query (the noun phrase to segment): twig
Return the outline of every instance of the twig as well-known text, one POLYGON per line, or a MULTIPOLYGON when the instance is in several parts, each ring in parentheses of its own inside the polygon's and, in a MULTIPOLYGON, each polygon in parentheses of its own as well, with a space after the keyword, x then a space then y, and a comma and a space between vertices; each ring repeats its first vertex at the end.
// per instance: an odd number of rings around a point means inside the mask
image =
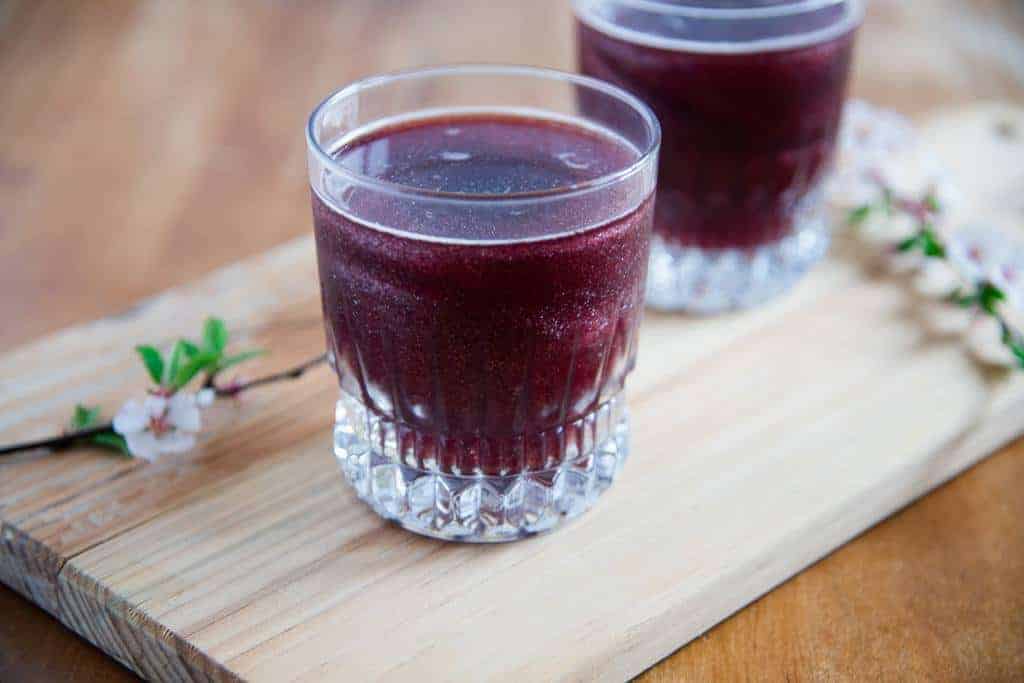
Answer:
MULTIPOLYGON (((245 382, 219 386, 215 384, 216 373, 209 374, 203 384, 204 388, 212 388, 218 398, 235 397, 253 388, 282 381, 297 379, 311 369, 326 362, 326 354, 322 354, 297 366, 275 373, 245 382)), ((114 433, 112 421, 82 430, 67 432, 59 436, 0 447, 0 456, 26 451, 45 448, 53 450, 67 449, 77 443, 103 434, 114 433)))
MULTIPOLYGON (((899 243, 894 249, 901 252, 919 251, 925 258, 949 261, 949 247, 938 232, 933 229, 933 221, 941 212, 941 208, 933 193, 929 192, 922 200, 898 195, 877 172, 872 179, 882 192, 883 198, 880 205, 866 204, 851 211, 848 218, 849 225, 856 226, 863 223, 872 212, 880 210, 888 215, 892 210, 901 211, 916 220, 917 230, 913 236, 899 243)), ((958 290, 949 296, 948 300, 966 308, 971 308, 992 318, 1000 328, 1002 342, 1013 356, 1019 366, 1024 370, 1024 337, 999 310, 998 304, 1006 298, 1005 293, 990 281, 982 279, 973 283, 973 291, 966 293, 958 290)))
POLYGON ((325 353, 295 367, 276 373, 245 382, 230 384, 226 386, 216 386, 215 381, 215 374, 210 375, 204 383, 204 387, 213 389, 217 397, 235 397, 243 392, 256 387, 281 381, 298 379, 309 370, 325 362, 327 357, 325 353))
POLYGON ((112 422, 83 430, 68 432, 59 436, 28 442, 21 443, 0 447, 0 455, 5 455, 17 452, 45 448, 53 450, 58 450, 72 446, 77 442, 103 433, 112 431, 113 427, 112 422))

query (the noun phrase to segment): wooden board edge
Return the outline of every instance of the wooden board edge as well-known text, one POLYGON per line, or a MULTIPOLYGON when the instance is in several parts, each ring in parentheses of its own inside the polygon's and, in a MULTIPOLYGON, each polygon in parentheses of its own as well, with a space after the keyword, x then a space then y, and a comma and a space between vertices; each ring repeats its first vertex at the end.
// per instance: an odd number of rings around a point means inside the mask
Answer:
POLYGON ((5 521, 0 532, 0 581, 56 618, 68 628, 126 667, 148 680, 178 680, 202 683, 234 683, 241 680, 237 675, 201 653, 188 642, 138 612, 103 586, 83 575, 44 545, 5 521))
POLYGON ((56 586, 57 577, 65 562, 47 546, 23 532, 5 520, 0 520, 0 581, 55 617, 61 618, 56 586))
POLYGON ((884 521, 972 467, 982 462, 1018 437, 1020 433, 1020 416, 1024 414, 1024 397, 1003 406, 998 414, 990 415, 976 427, 956 438, 923 462, 910 465, 907 469, 919 471, 897 479, 908 483, 870 494, 865 493, 834 510, 830 518, 809 521, 804 528, 790 535, 796 538, 825 533, 829 541, 817 544, 802 554, 735 567, 726 582, 736 587, 734 591, 718 591, 715 604, 705 608, 703 615, 694 615, 691 606, 681 602, 671 609, 629 630, 620 647, 597 658, 581 663, 575 674, 594 680, 611 681, 630 680, 659 663, 757 600, 884 521))
POLYGON ((243 679, 220 663, 209 657, 178 634, 166 628, 97 581, 68 563, 63 568, 58 577, 57 590, 62 622, 72 630, 145 679, 155 681, 168 680, 201 683, 239 683, 243 679))

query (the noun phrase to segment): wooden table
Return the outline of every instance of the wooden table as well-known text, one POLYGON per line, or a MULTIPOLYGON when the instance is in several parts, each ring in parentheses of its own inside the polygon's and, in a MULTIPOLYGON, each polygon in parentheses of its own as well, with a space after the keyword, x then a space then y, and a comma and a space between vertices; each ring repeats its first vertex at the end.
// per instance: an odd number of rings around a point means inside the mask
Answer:
MULTIPOLYGON (((0 3, 0 237, 0 348, 10 348, 63 326, 118 312, 134 301, 310 230, 301 127, 311 106, 330 89, 361 75, 404 67, 459 61, 499 61, 573 68, 573 44, 567 3, 544 0, 404 0, 350 0, 346 3, 14 2, 0 3)), ((726 621, 646 674, 656 680, 796 679, 1009 680, 1024 672, 1024 440, 898 514, 726 621)), ((921 3, 875 0, 861 42, 854 92, 912 115, 981 98, 1024 102, 1024 8, 1014 0, 931 0, 921 3)), ((8 589, 0 587, 0 680, 129 681, 133 676, 8 589)))

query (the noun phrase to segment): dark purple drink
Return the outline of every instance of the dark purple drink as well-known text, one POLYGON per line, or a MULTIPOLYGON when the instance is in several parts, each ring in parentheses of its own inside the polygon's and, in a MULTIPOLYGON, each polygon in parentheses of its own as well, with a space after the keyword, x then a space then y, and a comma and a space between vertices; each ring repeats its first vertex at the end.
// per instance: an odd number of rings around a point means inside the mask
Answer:
MULTIPOLYGON (((623 218, 575 235, 546 239, 522 240, 545 230, 532 222, 465 226, 464 234, 498 243, 485 245, 421 239, 374 230, 337 212, 314 194, 314 215, 328 340, 344 389, 376 414, 396 424, 399 451, 408 464, 455 474, 505 475, 557 466, 578 437, 576 422, 618 394, 634 361, 652 209, 650 198, 623 218)), ((440 192, 494 196, 543 192, 597 178, 636 160, 637 150, 578 127, 516 117, 475 117, 430 119, 377 131, 337 151, 335 159, 388 182, 440 192)), ((383 208, 392 223, 402 224, 407 205, 393 202, 383 208)))
POLYGON ((351 132, 327 151, 329 178, 314 178, 313 213, 329 354, 343 389, 338 418, 343 469, 362 496, 384 514, 426 534, 499 541, 548 527, 573 509, 564 491, 574 483, 598 491, 597 461, 624 431, 621 391, 634 362, 653 215, 653 160, 634 143, 603 126, 532 110, 468 110, 389 117, 351 132), (623 186, 616 176, 630 172, 647 163, 650 176, 639 185, 623 186))
MULTIPOLYGON (((662 123, 664 140, 660 163, 655 228, 658 246, 683 261, 696 254, 708 261, 728 252, 739 256, 740 266, 728 264, 733 287, 746 276, 741 262, 755 259, 762 248, 769 251, 800 230, 808 231, 803 242, 822 242, 818 193, 834 149, 850 67, 855 30, 859 19, 859 2, 669 2, 639 3, 593 0, 578 3, 579 66, 584 73, 623 86, 650 104, 662 123)), ((788 276, 790 252, 778 248, 767 261, 788 276)), ((730 287, 730 282, 682 282, 684 288, 730 287)), ((713 296, 707 308, 733 307, 713 296)), ((765 287, 769 278, 764 283, 746 282, 745 287, 765 287)), ((689 290, 683 298, 699 298, 699 292, 689 290)))

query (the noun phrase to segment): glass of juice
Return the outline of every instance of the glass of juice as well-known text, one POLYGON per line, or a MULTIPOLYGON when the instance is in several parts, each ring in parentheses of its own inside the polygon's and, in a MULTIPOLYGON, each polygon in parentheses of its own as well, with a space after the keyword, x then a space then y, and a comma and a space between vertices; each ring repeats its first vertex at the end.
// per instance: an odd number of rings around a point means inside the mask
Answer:
POLYGON ((614 479, 627 454, 629 434, 623 396, 624 383, 635 362, 652 223, 660 129, 651 109, 617 87, 586 77, 541 69, 480 65, 437 68, 364 79, 329 96, 310 116, 307 133, 309 173, 328 357, 340 380, 333 445, 346 480, 380 515, 418 533, 455 541, 507 541, 544 531, 586 510, 614 479))
POLYGON ((833 153, 847 84, 855 35, 863 15, 863 0, 575 0, 580 71, 620 86, 639 96, 655 110, 664 130, 647 302, 657 308, 709 313, 756 305, 785 291, 825 254, 829 239, 822 200, 822 183, 833 153))

